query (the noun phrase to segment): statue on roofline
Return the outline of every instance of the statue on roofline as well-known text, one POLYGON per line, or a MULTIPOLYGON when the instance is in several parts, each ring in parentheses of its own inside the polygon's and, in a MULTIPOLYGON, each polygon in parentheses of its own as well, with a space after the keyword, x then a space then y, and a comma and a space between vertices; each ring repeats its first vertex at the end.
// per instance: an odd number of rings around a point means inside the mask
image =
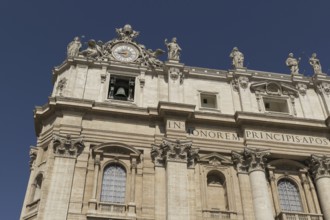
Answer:
POLYGON ((67 57, 75 57, 79 55, 79 52, 82 45, 80 40, 78 36, 76 37, 75 37, 73 41, 68 44, 67 49, 67 57))
POLYGON ((175 37, 173 37, 171 42, 168 42, 166 38, 164 42, 167 47, 168 51, 168 59, 171 60, 179 60, 180 58, 181 53, 182 49, 180 47, 177 42, 177 38, 175 37))
POLYGON ((243 53, 239 51, 237 47, 234 47, 232 51, 229 56, 232 60, 232 68, 236 69, 239 68, 243 68, 244 58, 244 57, 243 53))
POLYGON ((321 65, 316 53, 313 53, 311 58, 309 60, 309 64, 313 67, 314 73, 315 74, 323 74, 322 71, 321 65))
POLYGON ((301 59, 301 58, 296 59, 295 57, 294 59, 293 53, 289 53, 288 58, 286 60, 286 64, 290 69, 292 75, 298 75, 299 73, 299 63, 301 59))

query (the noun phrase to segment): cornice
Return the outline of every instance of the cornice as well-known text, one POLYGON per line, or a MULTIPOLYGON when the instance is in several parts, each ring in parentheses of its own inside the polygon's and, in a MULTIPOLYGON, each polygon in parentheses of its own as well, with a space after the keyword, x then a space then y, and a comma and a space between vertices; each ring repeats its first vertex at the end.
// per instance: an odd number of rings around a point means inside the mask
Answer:
POLYGON ((263 113, 241 112, 236 112, 234 117, 236 122, 238 126, 244 126, 249 125, 247 126, 255 125, 266 126, 271 125, 272 127, 276 127, 296 129, 303 129, 324 130, 328 130, 328 127, 326 125, 324 120, 297 118, 289 115, 267 114, 263 113))
POLYGON ((213 112, 204 112, 195 110, 195 105, 167 102, 159 102, 158 107, 156 108, 146 108, 138 107, 133 103, 96 102, 91 100, 85 100, 73 98, 59 97, 50 97, 49 102, 45 105, 40 107, 36 107, 34 111, 35 130, 38 137, 42 127, 42 121, 53 115, 59 115, 53 113, 68 109, 83 113, 87 112, 102 113, 118 115, 128 115, 149 118, 160 118, 170 116, 183 117, 187 118, 187 122, 198 122, 215 123, 230 124, 237 127, 256 126, 266 126, 270 125, 273 127, 295 129, 311 129, 314 131, 328 131, 329 129, 328 125, 330 119, 324 120, 298 118, 289 115, 269 114, 263 113, 241 112, 237 112, 233 115, 213 112))

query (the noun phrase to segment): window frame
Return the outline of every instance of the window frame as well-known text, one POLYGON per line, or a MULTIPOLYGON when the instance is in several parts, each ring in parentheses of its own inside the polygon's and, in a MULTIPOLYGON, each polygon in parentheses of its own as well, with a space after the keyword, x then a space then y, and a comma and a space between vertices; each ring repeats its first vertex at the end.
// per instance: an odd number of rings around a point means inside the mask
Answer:
POLYGON ((214 92, 198 90, 198 101, 197 105, 199 108, 199 110, 213 111, 220 112, 220 97, 218 92, 214 92), (203 107, 202 104, 202 97, 203 95, 208 96, 214 96, 215 98, 215 106, 214 108, 208 107, 203 107))
POLYGON ((103 169, 102 177, 101 181, 100 196, 100 202, 105 203, 125 204, 126 204, 126 200, 127 194, 126 196, 127 186, 127 172, 126 168, 119 163, 108 163, 103 169), (125 184, 123 188, 125 188, 124 197, 123 202, 110 201, 106 201, 102 200, 102 196, 104 188, 104 184, 103 184, 105 180, 105 172, 106 172, 108 168, 113 167, 111 166, 116 166, 120 167, 125 174, 125 184))
MULTIPOLYGON (((278 200, 279 206, 282 212, 298 212, 305 213, 305 209, 303 203, 302 191, 300 190, 299 186, 295 180, 287 176, 288 177, 282 177, 277 180, 276 185, 278 197, 278 200), (283 199, 281 196, 279 185, 282 181, 286 181, 290 183, 295 187, 297 195, 295 195, 298 199, 299 197, 300 206, 300 210, 293 210, 291 209, 292 205, 290 203, 289 205, 290 209, 285 209, 284 211, 281 201, 283 199)), ((287 197, 289 196, 287 195, 286 195, 287 197)), ((290 202, 290 200, 287 201, 290 202)))
POLYGON ((129 196, 130 194, 130 189, 131 175, 131 171, 129 168, 129 167, 124 161, 120 160, 116 160, 110 159, 101 164, 101 168, 99 172, 98 178, 99 180, 97 186, 97 199, 100 203, 111 204, 127 205, 130 200, 129 196), (103 177, 105 169, 109 166, 111 166, 111 164, 117 164, 123 168, 126 172, 126 181, 125 185, 126 187, 125 192, 125 196, 124 203, 115 203, 111 202, 101 201, 102 185, 103 181, 103 177))

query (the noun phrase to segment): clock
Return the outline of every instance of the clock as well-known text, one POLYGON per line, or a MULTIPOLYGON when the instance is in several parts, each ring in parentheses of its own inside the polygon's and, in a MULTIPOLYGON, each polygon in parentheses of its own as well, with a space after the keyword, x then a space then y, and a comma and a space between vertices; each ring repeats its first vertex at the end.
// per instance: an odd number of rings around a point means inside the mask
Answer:
POLYGON ((138 58, 139 54, 139 50, 133 45, 126 43, 119 43, 112 47, 112 54, 115 59, 122 62, 133 62, 138 58))

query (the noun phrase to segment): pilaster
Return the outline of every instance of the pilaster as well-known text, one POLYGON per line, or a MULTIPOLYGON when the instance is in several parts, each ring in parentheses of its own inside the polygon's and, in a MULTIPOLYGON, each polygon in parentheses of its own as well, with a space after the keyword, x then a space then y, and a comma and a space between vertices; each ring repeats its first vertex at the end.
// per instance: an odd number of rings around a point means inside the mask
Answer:
POLYGON ((51 179, 46 198, 44 212, 40 219, 59 220, 66 219, 67 217, 69 205, 75 167, 76 159, 78 155, 83 151, 84 145, 81 137, 77 138, 73 138, 69 135, 63 136, 54 135, 53 139, 54 161, 53 169, 51 175, 51 179))
POLYGON ((164 166, 166 170, 166 194, 167 220, 178 220, 185 219, 190 220, 189 188, 188 175, 188 167, 194 167, 196 159, 198 158, 198 149, 192 149, 192 141, 182 141, 178 140, 174 141, 166 139, 163 139, 163 142, 159 145, 153 145, 153 148, 151 152, 151 156, 156 166, 164 166))
POLYGON ((183 99, 184 95, 183 91, 184 75, 183 70, 184 68, 184 64, 177 62, 173 60, 169 60, 169 61, 165 63, 165 68, 168 74, 168 100, 169 102, 182 103, 185 101, 183 99))

